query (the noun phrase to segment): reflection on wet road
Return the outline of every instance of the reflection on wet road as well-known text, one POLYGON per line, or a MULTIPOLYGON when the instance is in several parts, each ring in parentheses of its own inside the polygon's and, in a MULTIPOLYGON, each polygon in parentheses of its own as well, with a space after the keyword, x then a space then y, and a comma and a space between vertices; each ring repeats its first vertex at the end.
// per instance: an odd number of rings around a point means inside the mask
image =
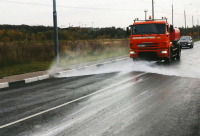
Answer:
POLYGON ((182 57, 180 61, 174 61, 170 64, 155 62, 146 62, 144 61, 132 62, 132 60, 127 60, 100 67, 96 69, 92 69, 77 71, 68 75, 62 75, 62 78, 52 79, 11 88, 3 89, 0 92, 0 135, 16 136, 17 135, 44 135, 48 136, 52 135, 83 136, 91 135, 100 136, 116 135, 121 136, 138 136, 142 135, 146 136, 175 135, 189 135, 193 136, 200 135, 200 74, 199 70, 200 60, 200 46, 198 41, 192 49, 182 49, 182 57))

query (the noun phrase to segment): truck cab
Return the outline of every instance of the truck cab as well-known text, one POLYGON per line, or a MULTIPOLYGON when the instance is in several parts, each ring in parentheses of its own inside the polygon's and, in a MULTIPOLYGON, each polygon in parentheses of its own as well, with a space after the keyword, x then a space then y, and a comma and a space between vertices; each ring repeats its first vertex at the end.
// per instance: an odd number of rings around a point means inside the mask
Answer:
POLYGON ((164 60, 168 62, 172 62, 170 61, 175 58, 180 59, 181 54, 181 50, 180 45, 176 43, 178 41, 180 37, 180 33, 179 29, 175 28, 167 23, 167 19, 155 20, 150 20, 140 21, 136 19, 131 27, 130 46, 130 58, 133 58, 134 61, 137 58, 141 58, 147 60, 164 60))

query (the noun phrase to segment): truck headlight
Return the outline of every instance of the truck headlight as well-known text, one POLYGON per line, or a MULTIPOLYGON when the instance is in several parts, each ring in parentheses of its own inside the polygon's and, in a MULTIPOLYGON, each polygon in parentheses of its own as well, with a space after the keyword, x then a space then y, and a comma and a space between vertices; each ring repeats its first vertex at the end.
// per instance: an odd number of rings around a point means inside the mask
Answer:
POLYGON ((167 54, 167 51, 165 50, 159 52, 162 54, 167 54))
POLYGON ((136 54, 136 51, 130 51, 130 54, 136 54))

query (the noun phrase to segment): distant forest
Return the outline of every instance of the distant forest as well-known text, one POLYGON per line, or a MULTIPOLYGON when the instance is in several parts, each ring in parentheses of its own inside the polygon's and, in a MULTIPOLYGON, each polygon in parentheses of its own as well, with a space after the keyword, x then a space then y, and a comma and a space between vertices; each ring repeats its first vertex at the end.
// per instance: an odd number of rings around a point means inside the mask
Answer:
MULTIPOLYGON (((1 42, 24 41, 48 41, 53 40, 53 27, 39 26, 18 25, 17 25, 0 25, 0 40, 1 42)), ((58 36, 59 40, 77 40, 96 39, 116 39, 127 38, 127 34, 126 31, 121 28, 110 27, 108 28, 84 28, 74 27, 70 27, 68 28, 58 28, 58 36)))
MULTIPOLYGON (((49 41, 53 40, 53 27, 39 26, 18 25, 0 25, 0 42, 24 41, 49 41)), ((128 35, 127 37, 127 32, 121 28, 110 27, 106 28, 84 28, 74 27, 71 27, 67 28, 58 28, 58 36, 59 40, 77 40, 98 39, 120 39, 129 37, 128 35)), ((189 35, 193 37, 194 38, 199 38, 199 36, 200 26, 195 26, 192 28, 188 28, 184 29, 183 27, 179 28, 181 32, 181 35, 189 35)))

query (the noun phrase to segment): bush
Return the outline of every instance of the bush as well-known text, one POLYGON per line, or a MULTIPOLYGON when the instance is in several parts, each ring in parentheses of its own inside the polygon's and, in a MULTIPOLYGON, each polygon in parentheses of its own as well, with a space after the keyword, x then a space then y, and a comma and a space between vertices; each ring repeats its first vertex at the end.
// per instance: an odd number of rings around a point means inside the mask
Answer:
MULTIPOLYGON (((0 67, 8 66, 26 62, 35 62, 52 61, 54 58, 54 45, 53 41, 51 42, 22 42, 18 41, 20 42, 8 42, 0 43, 0 67)), ((115 51, 119 51, 124 49, 128 51, 128 39, 122 39, 120 40, 87 40, 67 41, 63 41, 59 42, 60 57, 61 56, 63 57, 62 58, 67 60, 81 58, 84 56, 92 56, 104 54, 115 51)), ((115 56, 119 55, 117 54, 117 52, 115 56)))

